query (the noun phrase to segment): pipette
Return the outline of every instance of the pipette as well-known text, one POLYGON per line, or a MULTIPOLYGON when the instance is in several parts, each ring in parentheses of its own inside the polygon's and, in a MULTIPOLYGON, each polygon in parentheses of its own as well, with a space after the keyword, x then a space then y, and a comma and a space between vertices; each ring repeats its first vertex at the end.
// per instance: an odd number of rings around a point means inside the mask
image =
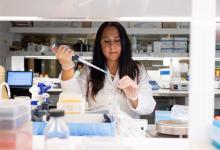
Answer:
MULTIPOLYGON (((100 71, 106 74, 108 74, 108 72, 107 71, 100 68, 85 60, 80 58, 78 55, 74 55, 73 57, 72 55, 72 60, 74 61, 78 61, 90 67, 95 68, 95 69, 100 71)), ((51 45, 51 47, 52 49, 56 47, 57 47, 55 43, 51 45)), ((116 77, 114 75, 110 74, 112 77, 116 77)))
MULTIPOLYGON (((72 55, 72 60, 75 61, 77 60, 78 61, 89 66, 98 70, 106 74, 108 74, 108 72, 107 71, 100 68, 85 60, 80 58, 78 55, 74 55, 73 57, 72 55)), ((114 75, 110 74, 112 77, 116 77, 114 75)))

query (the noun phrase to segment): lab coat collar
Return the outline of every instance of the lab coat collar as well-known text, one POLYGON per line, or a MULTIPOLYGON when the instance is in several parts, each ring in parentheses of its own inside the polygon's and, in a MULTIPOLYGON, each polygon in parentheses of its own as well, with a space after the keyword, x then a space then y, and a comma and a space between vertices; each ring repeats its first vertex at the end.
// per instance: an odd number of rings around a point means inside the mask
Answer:
POLYGON ((109 68, 106 66, 108 74, 107 73, 107 78, 109 82, 115 85, 117 85, 119 80, 119 68, 118 68, 115 76, 113 80, 112 79, 111 75, 110 74, 109 68))

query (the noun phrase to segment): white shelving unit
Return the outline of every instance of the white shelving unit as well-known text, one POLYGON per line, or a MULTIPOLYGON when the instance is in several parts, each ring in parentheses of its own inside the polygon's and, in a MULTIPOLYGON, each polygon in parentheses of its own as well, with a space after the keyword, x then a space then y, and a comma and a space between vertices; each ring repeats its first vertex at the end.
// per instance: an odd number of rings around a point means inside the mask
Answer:
MULTIPOLYGON (((78 28, 60 27, 11 27, 9 31, 12 33, 30 33, 37 34, 35 33, 42 34, 94 34, 97 32, 98 28, 78 28)), ((185 28, 126 28, 126 30, 128 33, 129 34, 134 34, 141 35, 145 34, 156 35, 170 34, 179 35, 189 35, 189 29, 185 28)))
MULTIPOLYGON (((188 53, 156 53, 158 54, 152 53, 133 53, 133 59, 136 60, 163 60, 163 58, 177 58, 190 59, 188 53)), ((9 55, 12 56, 24 56, 26 58, 46 59, 56 59, 56 58, 52 52, 47 52, 43 54, 39 53, 41 52, 31 51, 10 51, 9 55)), ((80 56, 84 59, 91 60, 93 55, 92 52, 75 52, 76 54, 80 56)))
MULTIPOLYGON (((11 27, 8 32, 19 34, 64 34, 68 35, 73 34, 85 36, 83 35, 95 35, 98 29, 97 27, 86 28, 76 27, 47 27, 41 26, 43 27, 11 27)), ((126 27, 126 31, 127 31, 129 35, 134 35, 142 37, 146 35, 148 40, 150 36, 158 36, 158 40, 163 35, 174 35, 178 36, 179 35, 188 37, 191 31, 187 28, 152 28, 142 27, 136 28, 138 27, 132 27, 130 28, 126 27)), ((180 57, 189 58, 189 53, 168 53, 163 52, 159 53, 151 53, 144 52, 140 53, 134 53, 132 57, 136 60, 148 60, 152 58, 157 59, 155 58, 162 59, 165 57, 180 57)), ((43 55, 38 52, 22 51, 20 52, 10 52, 11 57, 12 56, 24 56, 28 58, 39 58, 43 59, 46 58, 48 59, 50 55, 51 56, 53 56, 49 59, 55 59, 53 54, 48 52, 43 55)), ((92 58, 92 54, 90 51, 89 53, 83 52, 84 53, 77 52, 78 54, 87 59, 91 59, 92 58)))

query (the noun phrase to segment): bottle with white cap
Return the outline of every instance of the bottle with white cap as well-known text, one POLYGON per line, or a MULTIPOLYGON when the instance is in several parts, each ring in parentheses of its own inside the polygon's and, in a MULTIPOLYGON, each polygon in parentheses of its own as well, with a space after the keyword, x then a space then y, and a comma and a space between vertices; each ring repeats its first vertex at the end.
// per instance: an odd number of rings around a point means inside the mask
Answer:
POLYGON ((135 36, 132 36, 131 41, 133 53, 134 52, 138 51, 137 50, 137 40, 135 36))

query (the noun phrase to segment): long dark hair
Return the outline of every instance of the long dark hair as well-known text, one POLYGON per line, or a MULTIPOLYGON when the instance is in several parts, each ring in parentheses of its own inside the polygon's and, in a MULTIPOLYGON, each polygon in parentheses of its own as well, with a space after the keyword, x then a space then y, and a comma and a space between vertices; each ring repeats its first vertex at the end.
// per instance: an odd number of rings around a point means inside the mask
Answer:
MULTIPOLYGON (((106 65, 105 67, 106 59, 101 48, 101 39, 103 31, 106 27, 116 27, 119 33, 121 45, 121 54, 119 58, 119 77, 121 78, 126 75, 127 75, 132 79, 134 80, 137 75, 138 78, 139 74, 139 70, 138 63, 136 62, 132 59, 132 55, 131 44, 129 38, 125 29, 120 23, 116 22, 104 22, 100 27, 97 32, 94 47, 93 59, 92 64, 93 64, 105 70, 106 70, 106 65)), ((91 68, 89 84, 91 88, 91 95, 93 99, 97 95, 98 91, 102 89, 104 85, 105 74, 95 69, 91 68)))

